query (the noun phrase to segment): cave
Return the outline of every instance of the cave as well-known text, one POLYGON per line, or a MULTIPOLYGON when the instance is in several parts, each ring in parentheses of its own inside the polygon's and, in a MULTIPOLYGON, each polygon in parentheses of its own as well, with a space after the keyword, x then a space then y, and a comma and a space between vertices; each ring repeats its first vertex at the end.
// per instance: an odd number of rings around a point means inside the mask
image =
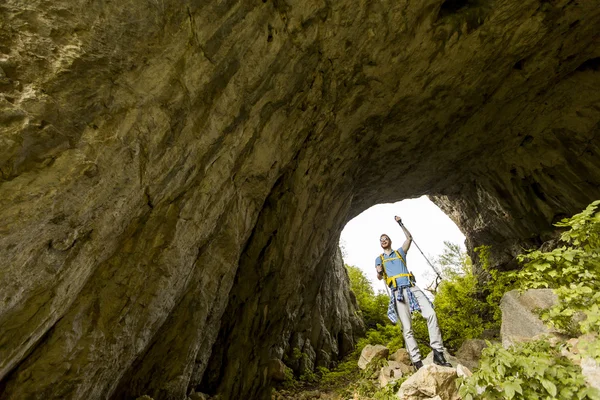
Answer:
POLYGON ((492 267, 509 268, 523 248, 538 246, 556 237, 552 223, 600 198, 600 79, 596 61, 600 55, 600 8, 592 1, 495 0, 486 3, 486 16, 475 25, 459 22, 468 12, 438 19, 444 0, 363 1, 335 0, 200 1, 186 0, 91 2, 82 0, 28 1, 7 0, 0 5, 0 288, 0 399, 133 399, 146 393, 156 399, 183 399, 195 389, 229 399, 259 399, 269 397, 269 363, 283 358, 292 347, 302 348, 314 366, 330 365, 351 350, 362 330, 337 246, 341 229, 350 219, 374 204, 427 195, 461 227, 469 251, 480 245, 492 245, 492 267))

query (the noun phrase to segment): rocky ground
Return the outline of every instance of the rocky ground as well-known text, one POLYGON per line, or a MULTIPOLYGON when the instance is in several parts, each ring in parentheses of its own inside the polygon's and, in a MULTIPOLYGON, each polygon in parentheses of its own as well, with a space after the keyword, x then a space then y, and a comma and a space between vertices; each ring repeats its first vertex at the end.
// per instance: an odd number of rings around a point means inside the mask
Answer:
MULTIPOLYGON (((272 398, 277 400, 290 399, 296 400, 315 399, 350 400, 394 399, 407 400, 459 400, 457 378, 470 378, 473 371, 477 370, 481 352, 486 346, 486 341, 475 339, 465 341, 458 353, 458 358, 448 353, 446 357, 454 368, 443 367, 433 364, 433 352, 424 359, 424 367, 416 372, 405 349, 400 349, 391 354, 385 346, 377 345, 368 345, 363 349, 357 363, 360 369, 368 372, 359 379, 369 381, 379 389, 375 395, 360 395, 359 382, 352 382, 346 387, 326 388, 313 387, 309 389, 281 390, 275 392, 272 398)), ((507 348, 515 344, 542 339, 554 342, 566 341, 565 337, 552 331, 539 320, 536 310, 549 307, 556 303, 556 296, 548 289, 537 289, 524 292, 512 291, 505 294, 502 300, 503 319, 502 326, 502 344, 507 348)), ((561 354, 580 367, 589 387, 600 389, 600 364, 592 358, 580 356, 582 343, 588 343, 598 337, 594 333, 567 340, 561 354)))

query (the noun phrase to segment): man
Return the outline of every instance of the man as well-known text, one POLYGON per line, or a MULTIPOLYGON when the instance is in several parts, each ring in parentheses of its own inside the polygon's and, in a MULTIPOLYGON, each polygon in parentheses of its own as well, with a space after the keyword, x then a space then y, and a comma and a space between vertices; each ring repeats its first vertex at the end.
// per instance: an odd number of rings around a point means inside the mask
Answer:
POLYGON ((385 252, 376 258, 376 267, 379 280, 386 279, 386 284, 391 288, 390 301, 390 309, 388 315, 395 324, 399 318, 401 323, 406 348, 414 365, 418 369, 422 367, 421 355, 412 329, 411 311, 419 311, 427 321, 431 347, 434 353, 434 363, 444 366, 452 367, 444 358, 442 336, 439 328, 436 314, 430 301, 418 287, 414 285, 414 279, 407 269, 406 260, 406 254, 412 242, 412 236, 402 223, 400 217, 396 215, 395 219, 399 224, 407 238, 402 247, 395 251, 391 248, 392 242, 387 234, 381 234, 380 243, 385 252))

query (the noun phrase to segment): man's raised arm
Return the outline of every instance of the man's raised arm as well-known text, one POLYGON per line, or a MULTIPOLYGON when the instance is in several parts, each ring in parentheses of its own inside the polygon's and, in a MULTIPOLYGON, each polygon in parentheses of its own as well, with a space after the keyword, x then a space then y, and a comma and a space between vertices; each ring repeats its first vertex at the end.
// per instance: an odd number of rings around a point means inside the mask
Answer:
POLYGON ((402 223, 401 217, 395 215, 395 219, 399 224, 405 234, 407 238, 403 244, 402 248, 405 254, 406 254, 412 242, 412 236, 410 233, 402 223))

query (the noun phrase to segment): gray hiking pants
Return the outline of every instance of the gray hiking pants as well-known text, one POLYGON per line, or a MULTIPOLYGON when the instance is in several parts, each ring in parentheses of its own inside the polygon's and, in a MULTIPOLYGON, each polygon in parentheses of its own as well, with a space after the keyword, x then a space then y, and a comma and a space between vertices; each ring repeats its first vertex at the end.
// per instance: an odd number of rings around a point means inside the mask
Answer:
POLYGON ((405 345, 412 361, 415 362, 422 359, 418 346, 413 333, 410 308, 408 302, 408 295, 407 290, 411 290, 415 297, 421 309, 421 313, 427 322, 431 348, 439 351, 443 351, 443 345, 441 332, 438 323, 436 314, 429 300, 421 290, 414 285, 413 287, 404 289, 403 295, 405 302, 400 302, 396 299, 395 301, 397 313, 401 323, 405 345))

